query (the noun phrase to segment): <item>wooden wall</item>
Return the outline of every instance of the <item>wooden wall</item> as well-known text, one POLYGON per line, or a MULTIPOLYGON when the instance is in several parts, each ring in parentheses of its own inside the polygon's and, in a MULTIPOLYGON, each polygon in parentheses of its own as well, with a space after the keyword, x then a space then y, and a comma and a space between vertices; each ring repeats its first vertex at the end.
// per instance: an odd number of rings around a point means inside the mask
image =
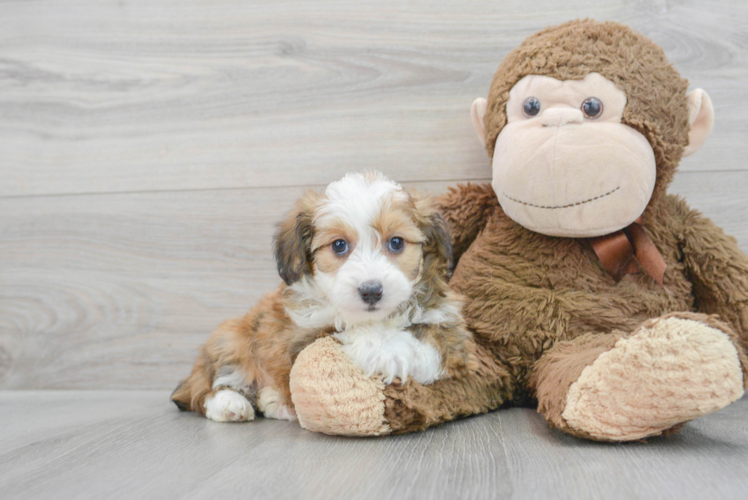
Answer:
POLYGON ((662 45, 677 68, 712 97, 718 119, 712 136, 700 153, 684 161, 672 189, 726 228, 748 251, 748 103, 748 3, 705 1, 542 0, 526 1, 275 0, 190 2, 182 0, 135 0, 4 1, 0 1, 0 389, 169 389, 188 372, 198 346, 219 321, 243 313, 261 294, 279 284, 270 252, 273 225, 306 186, 319 187, 351 170, 378 168, 397 179, 438 193, 460 180, 489 180, 491 168, 469 122, 469 105, 475 97, 485 96, 492 75, 503 56, 526 36, 547 25, 585 16, 628 23, 662 45))

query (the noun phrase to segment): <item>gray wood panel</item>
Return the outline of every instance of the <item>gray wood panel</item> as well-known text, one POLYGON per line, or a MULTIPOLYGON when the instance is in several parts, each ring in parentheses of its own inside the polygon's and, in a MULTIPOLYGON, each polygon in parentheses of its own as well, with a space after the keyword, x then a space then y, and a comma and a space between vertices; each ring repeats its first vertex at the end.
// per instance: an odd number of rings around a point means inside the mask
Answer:
POLYGON ((0 391, 1 424, 0 429, 0 489, 3 498, 192 498, 371 499, 392 498, 437 499, 516 499, 539 498, 578 499, 744 499, 748 486, 748 454, 747 397, 720 412, 689 423, 679 435, 620 445, 587 442, 551 430, 533 409, 508 409, 451 423, 417 434, 371 439, 351 439, 314 434, 303 430, 294 422, 263 420, 241 424, 218 424, 192 414, 179 413, 168 400, 168 392, 0 391))
MULTIPOLYGON (((168 389, 189 372, 198 347, 214 327, 227 318, 243 314, 257 299, 280 283, 271 254, 271 239, 275 224, 303 190, 299 188, 259 188, 248 189, 10 198, 0 199, 0 322, 0 387, 16 389, 168 389)), ((748 227, 745 223, 748 201, 743 195, 748 179, 748 172, 679 173, 673 187, 738 239, 742 248, 748 251, 748 227)), ((451 182, 414 184, 423 191, 442 192, 451 182)))
POLYGON ((514 1, 402 2, 398 0, 322 1, 277 0, 186 2, 182 0, 68 1, 0 1, 0 196, 321 184, 353 168, 378 167, 404 181, 473 179, 487 175, 487 161, 471 130, 467 111, 474 97, 485 96, 492 75, 503 56, 526 36, 547 25, 585 16, 626 22, 659 42, 682 73, 713 96, 718 120, 715 133, 701 155, 683 162, 686 170, 737 170, 746 169, 745 104, 748 100, 748 2, 724 1, 545 0, 531 3, 514 1))
POLYGON ((221 320, 240 314, 279 282, 269 251, 273 225, 305 186, 321 186, 350 170, 374 166, 403 181, 439 192, 459 180, 490 178, 489 163, 470 126, 468 112, 473 97, 484 95, 500 58, 527 35, 548 24, 585 16, 627 22, 662 44, 677 67, 712 96, 718 114, 714 134, 703 150, 684 162, 673 188, 736 236, 743 249, 748 249, 748 202, 743 189, 748 182, 745 102, 748 98, 748 34, 745 29, 748 7, 744 2, 539 1, 529 9, 526 2, 440 2, 237 0, 196 3, 171 1, 0 1, 0 389, 168 389, 188 371, 198 346, 221 320))

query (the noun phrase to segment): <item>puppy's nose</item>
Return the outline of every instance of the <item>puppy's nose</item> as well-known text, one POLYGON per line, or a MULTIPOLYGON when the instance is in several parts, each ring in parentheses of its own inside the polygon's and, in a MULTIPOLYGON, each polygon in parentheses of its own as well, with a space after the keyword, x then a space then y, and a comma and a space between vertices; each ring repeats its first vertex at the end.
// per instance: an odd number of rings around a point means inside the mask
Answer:
POLYGON ((382 297, 383 291, 383 287, 380 282, 372 281, 366 281, 359 287, 358 291, 363 301, 369 304, 374 304, 379 301, 382 297))

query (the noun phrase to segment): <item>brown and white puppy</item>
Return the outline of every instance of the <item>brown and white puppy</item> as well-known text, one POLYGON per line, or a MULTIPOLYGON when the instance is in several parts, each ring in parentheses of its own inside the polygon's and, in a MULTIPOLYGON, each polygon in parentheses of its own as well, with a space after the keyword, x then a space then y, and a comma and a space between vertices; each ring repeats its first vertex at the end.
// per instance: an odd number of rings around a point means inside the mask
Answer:
POLYGON ((449 290, 447 283, 452 250, 447 228, 429 199, 403 188, 376 171, 359 174, 350 174, 328 186, 323 193, 307 192, 279 228, 275 236, 275 252, 279 273, 285 284, 266 296, 243 318, 224 322, 203 347, 191 375, 178 386, 171 398, 181 410, 194 410, 216 421, 252 421, 256 408, 268 418, 295 419, 288 378, 296 354, 320 336, 332 335, 342 343, 343 349, 367 375, 381 376, 385 383, 411 378, 425 385, 449 375, 467 362, 465 342, 471 338, 461 317, 459 297, 449 290))

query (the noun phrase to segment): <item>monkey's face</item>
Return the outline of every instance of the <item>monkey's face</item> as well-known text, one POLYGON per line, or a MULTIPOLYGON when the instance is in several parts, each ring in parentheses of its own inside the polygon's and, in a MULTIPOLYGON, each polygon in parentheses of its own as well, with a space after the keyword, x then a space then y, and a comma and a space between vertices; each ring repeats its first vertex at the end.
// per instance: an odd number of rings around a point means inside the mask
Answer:
POLYGON ((614 83, 597 73, 590 73, 582 80, 561 81, 545 76, 532 75, 524 77, 511 89, 506 106, 507 123, 498 136, 493 157, 493 187, 506 214, 524 227, 546 235, 569 237, 590 237, 604 235, 625 227, 641 216, 652 195, 656 179, 656 164, 653 149, 642 134, 621 122, 628 98, 614 83))

